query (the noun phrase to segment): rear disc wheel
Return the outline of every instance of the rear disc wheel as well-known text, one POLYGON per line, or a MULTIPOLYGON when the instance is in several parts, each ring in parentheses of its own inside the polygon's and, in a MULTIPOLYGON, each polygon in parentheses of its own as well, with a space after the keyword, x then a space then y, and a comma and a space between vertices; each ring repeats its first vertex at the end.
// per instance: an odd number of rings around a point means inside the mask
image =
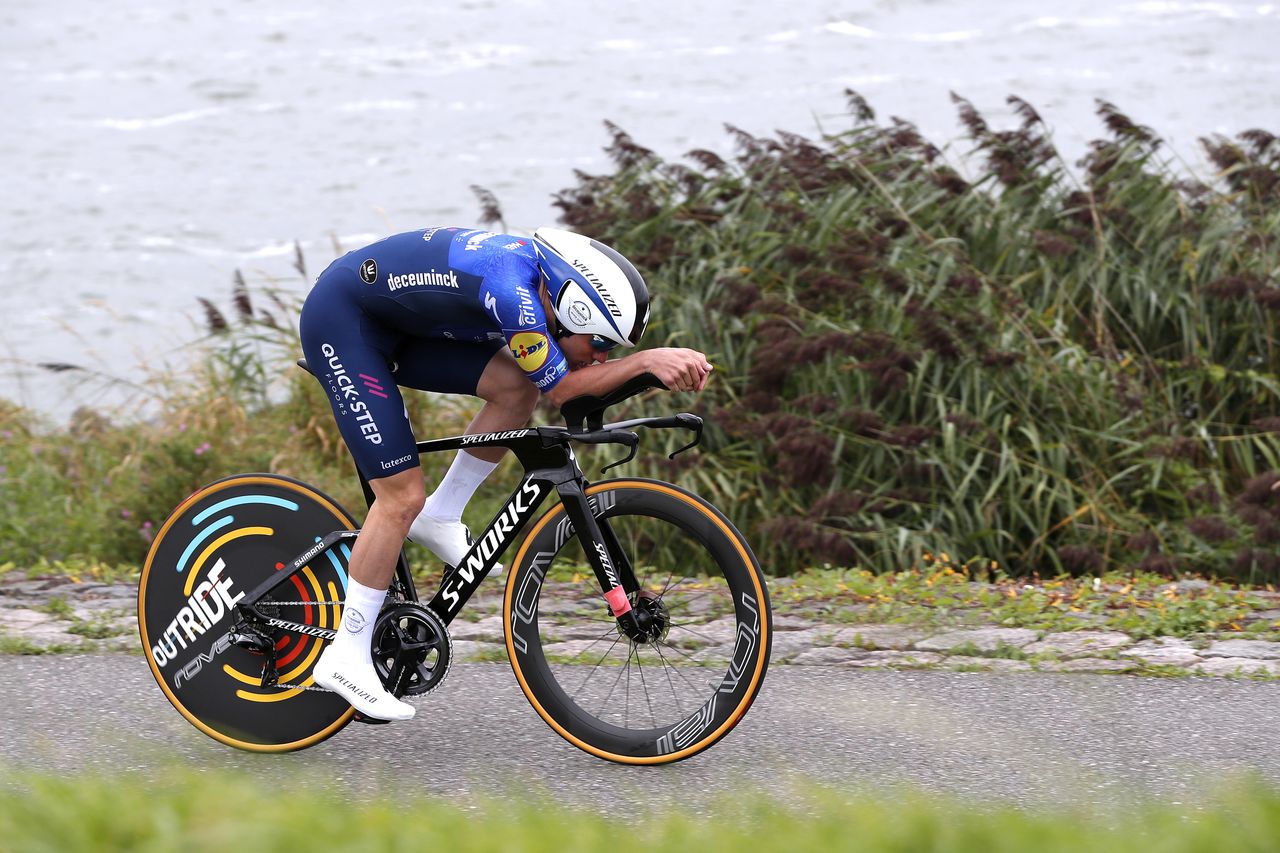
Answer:
MULTIPOLYGON (((308 747, 331 736, 352 720, 352 706, 333 693, 312 688, 312 668, 325 643, 320 637, 281 631, 274 638, 279 685, 262 688, 261 677, 265 656, 232 644, 227 635, 236 617, 235 603, 330 532, 355 528, 354 518, 336 502, 304 483, 274 474, 232 476, 201 489, 177 507, 160 529, 146 558, 139 585, 139 631, 150 669, 169 702, 196 728, 224 744, 254 752, 284 752, 308 747)), ((281 603, 264 602, 263 611, 284 620, 323 629, 336 629, 345 595, 350 549, 344 543, 317 556, 272 596, 281 603)))

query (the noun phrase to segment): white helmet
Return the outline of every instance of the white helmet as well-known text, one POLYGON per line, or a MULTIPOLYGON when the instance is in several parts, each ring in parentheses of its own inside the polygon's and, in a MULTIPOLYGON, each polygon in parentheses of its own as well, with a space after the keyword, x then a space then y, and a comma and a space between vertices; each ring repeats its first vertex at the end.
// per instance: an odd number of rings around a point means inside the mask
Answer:
POLYGON ((563 328, 571 333, 592 335, 596 349, 609 349, 616 345, 631 346, 638 344, 649 319, 649 294, 643 278, 633 265, 615 250, 587 237, 565 230, 544 227, 534 230, 533 241, 539 268, 546 283, 556 317, 563 328))

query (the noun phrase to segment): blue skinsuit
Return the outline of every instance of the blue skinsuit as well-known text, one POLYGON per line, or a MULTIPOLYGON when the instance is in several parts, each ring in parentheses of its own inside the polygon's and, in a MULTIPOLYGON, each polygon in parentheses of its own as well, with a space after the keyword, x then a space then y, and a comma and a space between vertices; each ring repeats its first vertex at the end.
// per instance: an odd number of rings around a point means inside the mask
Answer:
POLYGON ((398 386, 445 393, 474 394, 483 371, 495 353, 505 345, 533 384, 544 392, 554 387, 568 371, 568 362, 552 336, 538 293, 539 271, 530 239, 463 228, 429 228, 389 237, 337 259, 319 277, 303 307, 300 324, 304 356, 329 397, 340 431, 363 474, 371 480, 419 466, 414 437, 398 386))

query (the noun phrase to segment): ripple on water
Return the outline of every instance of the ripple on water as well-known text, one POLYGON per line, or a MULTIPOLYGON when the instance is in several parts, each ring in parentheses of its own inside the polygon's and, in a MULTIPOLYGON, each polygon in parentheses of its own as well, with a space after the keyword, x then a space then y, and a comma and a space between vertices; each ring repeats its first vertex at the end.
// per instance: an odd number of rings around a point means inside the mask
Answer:
POLYGON ((260 89, 254 82, 219 79, 201 79, 191 84, 189 88, 193 92, 203 97, 216 102, 241 100, 255 96, 260 89))
POLYGON ((225 113, 227 109, 219 107, 208 107, 182 111, 165 115, 147 118, 116 118, 112 117, 93 120, 87 123, 92 126, 124 131, 139 131, 196 121, 225 113))

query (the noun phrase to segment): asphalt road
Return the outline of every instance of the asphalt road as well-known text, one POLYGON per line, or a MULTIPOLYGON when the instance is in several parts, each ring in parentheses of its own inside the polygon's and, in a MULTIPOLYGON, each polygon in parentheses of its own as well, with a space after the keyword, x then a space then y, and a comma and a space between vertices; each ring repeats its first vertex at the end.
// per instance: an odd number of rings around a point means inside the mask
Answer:
POLYGON ((1225 781, 1251 772, 1280 785, 1280 683, 1197 678, 1164 680, 1121 676, 874 671, 816 667, 776 667, 770 671, 760 698, 736 730, 707 753, 678 764, 649 769, 613 765, 582 753, 557 737, 530 709, 505 664, 457 664, 440 690, 418 702, 419 714, 412 722, 373 727, 353 723, 330 740, 302 752, 273 756, 242 753, 210 740, 182 719, 160 692, 141 657, 122 655, 0 656, 0 765, 66 772, 129 770, 160 774, 176 765, 242 771, 261 780, 333 784, 363 795, 413 792, 458 800, 535 790, 571 804, 614 801, 621 794, 634 810, 680 805, 707 810, 721 794, 745 792, 775 796, 801 781, 890 794, 899 784, 989 804, 1111 806, 1144 799, 1195 804, 1225 781))

